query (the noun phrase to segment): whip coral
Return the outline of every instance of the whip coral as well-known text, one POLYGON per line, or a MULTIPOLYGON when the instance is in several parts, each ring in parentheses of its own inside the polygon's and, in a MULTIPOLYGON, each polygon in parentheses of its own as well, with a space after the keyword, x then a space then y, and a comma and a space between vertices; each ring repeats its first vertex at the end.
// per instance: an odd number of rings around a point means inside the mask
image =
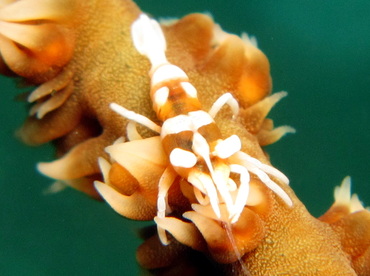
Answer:
POLYGON ((207 257, 210 263, 227 275, 368 275, 370 271, 370 214, 362 205, 356 196, 351 196, 348 177, 335 192, 335 203, 324 215, 317 219, 311 216, 289 186, 287 177, 271 165, 269 158, 261 147, 275 142, 293 129, 287 126, 274 127, 272 120, 266 118, 272 107, 285 96, 285 92, 271 94, 271 82, 269 62, 253 40, 246 35, 240 37, 225 32, 207 15, 193 14, 155 26, 159 35, 144 31, 146 27, 134 28, 142 12, 132 1, 100 1, 22 0, 0 2, 0 33, 1 73, 20 77, 24 83, 37 87, 27 97, 31 105, 28 118, 17 134, 25 143, 36 145, 54 141, 58 157, 55 161, 38 163, 40 172, 64 185, 74 187, 97 199, 104 199, 120 214, 130 219, 155 221, 159 231, 145 236, 146 241, 138 248, 137 257, 140 264, 147 269, 176 270, 175 263, 183 261, 184 254, 207 257), (155 73, 166 67, 171 69, 163 71, 159 77, 155 73), (159 47, 154 41, 160 36, 159 47))

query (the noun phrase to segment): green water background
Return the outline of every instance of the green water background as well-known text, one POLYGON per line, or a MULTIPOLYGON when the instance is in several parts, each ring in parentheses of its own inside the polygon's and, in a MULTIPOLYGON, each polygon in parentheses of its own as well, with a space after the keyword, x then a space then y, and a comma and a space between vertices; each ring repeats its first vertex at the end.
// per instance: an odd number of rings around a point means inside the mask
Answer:
MULTIPOLYGON (((289 96, 276 106, 270 115, 277 125, 287 124, 296 127, 297 134, 287 136, 279 142, 267 148, 273 164, 290 178, 292 187, 311 213, 317 216, 323 213, 333 202, 332 190, 347 174, 352 176, 354 192, 358 193, 366 205, 370 205, 369 179, 370 141, 370 1, 319 0, 303 1, 169 1, 139 0, 138 4, 146 11, 157 17, 179 17, 192 12, 210 12, 226 31, 238 34, 244 31, 256 36, 260 47, 269 58, 275 91, 288 90, 289 96)), ((140 272, 135 260, 135 249, 140 243, 135 231, 142 223, 130 221, 119 216, 105 204, 97 202, 73 190, 69 189, 55 195, 46 196, 41 193, 52 181, 36 173, 35 162, 53 160, 52 146, 33 148, 25 146, 15 139, 13 133, 26 117, 25 105, 14 100, 19 91, 12 80, 0 78, 1 101, 0 132, 0 275, 136 275, 140 272)))

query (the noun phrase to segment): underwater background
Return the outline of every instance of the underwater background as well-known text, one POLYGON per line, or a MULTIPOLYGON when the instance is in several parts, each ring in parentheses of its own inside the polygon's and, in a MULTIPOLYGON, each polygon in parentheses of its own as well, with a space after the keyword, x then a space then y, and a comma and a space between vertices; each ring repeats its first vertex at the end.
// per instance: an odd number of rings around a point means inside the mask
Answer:
MULTIPOLYGON (((290 95, 277 105, 270 114, 276 126, 288 124, 296 128, 296 135, 289 134, 280 141, 266 148, 273 164, 290 178, 292 188, 313 215, 318 216, 325 212, 333 202, 333 190, 347 174, 352 177, 352 191, 357 193, 367 207, 370 203, 370 0, 349 1, 345 0, 275 1, 231 1, 211 0, 207 1, 141 0, 136 2, 143 10, 155 17, 179 17, 192 12, 209 12, 225 31, 239 34, 243 32, 256 36, 259 46, 270 60, 274 93, 285 89, 290 95)), ((13 80, 0 77, 0 109, 0 275, 138 275, 140 270, 135 260, 135 250, 141 242, 137 235, 137 229, 149 223, 131 221, 117 215, 107 204, 95 201, 70 188, 53 195, 44 195, 43 191, 53 182, 35 171, 36 162, 53 160, 53 150, 51 145, 34 148, 23 145, 15 137, 14 133, 26 117, 25 104, 14 99, 21 91, 13 80)))

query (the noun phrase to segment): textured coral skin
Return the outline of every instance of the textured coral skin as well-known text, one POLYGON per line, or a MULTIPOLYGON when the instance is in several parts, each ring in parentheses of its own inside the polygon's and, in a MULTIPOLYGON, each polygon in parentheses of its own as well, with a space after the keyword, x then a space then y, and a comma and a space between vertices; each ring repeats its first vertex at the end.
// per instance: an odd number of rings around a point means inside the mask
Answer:
MULTIPOLYGON (((148 89, 147 73, 149 66, 148 62, 137 54, 130 43, 129 26, 139 13, 138 8, 130 2, 111 1, 111 5, 102 2, 76 5, 76 17, 81 19, 67 36, 76 45, 73 56, 69 62, 62 70, 72 72, 73 92, 61 107, 47 114, 41 120, 31 116, 19 134, 29 144, 40 144, 59 138, 56 143, 59 155, 63 155, 77 145, 68 155, 71 161, 61 170, 47 174, 58 179, 87 179, 84 185, 76 184, 80 188, 97 197, 88 178, 96 178, 99 171, 96 160, 98 156, 106 156, 103 149, 124 134, 126 121, 108 110, 109 102, 116 102, 151 118, 155 119, 147 93, 148 89), (114 59, 113 65, 105 62, 114 59)), ((342 243, 360 238, 344 220, 333 227, 310 216, 302 204, 296 198, 291 190, 286 188, 294 201, 294 209, 289 209, 266 190, 266 197, 270 199, 268 216, 261 215, 266 233, 263 242, 258 245, 257 249, 244 255, 243 261, 253 275, 275 275, 279 273, 285 273, 289 275, 301 274, 330 275, 355 275, 354 269, 360 275, 366 275, 369 269, 365 265, 369 255, 368 251, 352 262, 349 257, 359 253, 354 253, 350 242, 342 247, 342 243), (342 238, 351 235, 351 239, 342 238)), ((169 57, 173 63, 178 64, 188 72, 192 80, 200 91, 200 99, 208 107, 222 91, 234 91, 242 107, 248 107, 265 97, 270 90, 269 82, 256 93, 257 97, 252 99, 236 93, 241 91, 239 70, 234 69, 240 64, 240 59, 235 58, 235 52, 241 51, 236 41, 229 46, 222 57, 209 60, 209 41, 211 37, 210 30, 213 23, 207 17, 194 15, 182 20, 180 24, 166 30, 169 46, 169 57), (198 31, 203 39, 195 43, 187 39, 193 31, 198 31), (195 22, 199 30, 187 30, 188 22, 195 22), (231 70, 237 73, 224 75, 231 70), (217 80, 211 86, 209 80, 217 80)), ((237 132, 249 147, 248 152, 262 160, 267 160, 259 145, 259 141, 239 125, 230 128, 226 114, 218 122, 225 134, 237 132)), ((17 72, 33 84, 48 80, 56 76, 48 72, 43 77, 25 75, 17 72)), ((352 214, 356 222, 361 221, 368 223, 368 213, 364 210, 358 219, 352 214)), ((254 127, 254 123, 248 129, 252 134, 254 127)), ((144 136, 152 136, 143 129, 144 136)))

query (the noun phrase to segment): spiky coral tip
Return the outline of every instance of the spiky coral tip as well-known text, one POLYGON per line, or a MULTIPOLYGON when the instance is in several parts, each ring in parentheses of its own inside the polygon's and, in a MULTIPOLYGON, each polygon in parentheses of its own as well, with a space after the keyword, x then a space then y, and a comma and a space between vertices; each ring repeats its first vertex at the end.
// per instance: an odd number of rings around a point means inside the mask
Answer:
POLYGON ((356 194, 351 195, 351 180, 350 176, 346 176, 343 180, 340 186, 335 187, 334 192, 335 205, 343 205, 348 207, 351 213, 359 211, 364 209, 363 205, 356 194))

